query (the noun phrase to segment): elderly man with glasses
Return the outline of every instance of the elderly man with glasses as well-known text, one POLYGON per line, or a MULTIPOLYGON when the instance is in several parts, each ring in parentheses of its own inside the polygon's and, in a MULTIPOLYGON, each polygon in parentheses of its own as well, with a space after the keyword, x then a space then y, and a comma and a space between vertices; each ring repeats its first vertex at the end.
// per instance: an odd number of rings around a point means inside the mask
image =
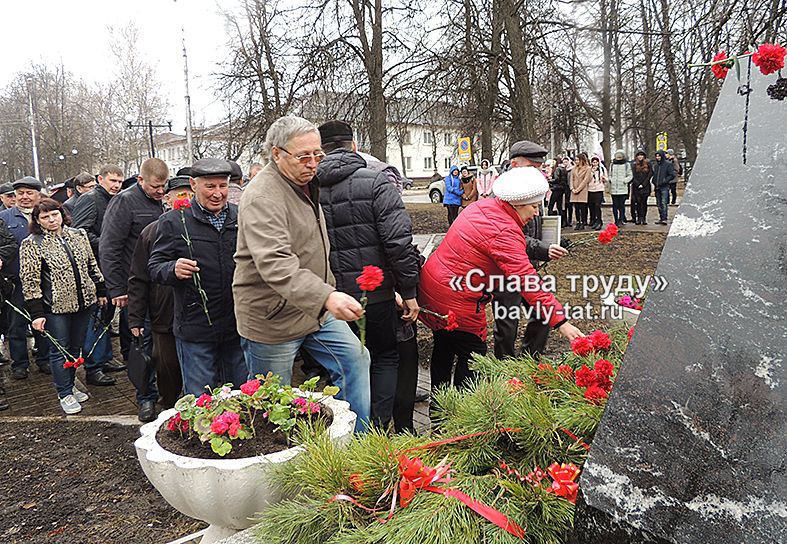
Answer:
POLYGON ((271 160, 244 192, 239 207, 238 240, 235 256, 236 266, 233 287, 237 324, 250 376, 272 372, 281 376, 286 384, 290 382, 295 354, 302 347, 330 372, 332 382, 341 389, 338 397, 347 400, 358 417, 356 429, 362 430, 368 422, 370 409, 370 356, 346 322, 358 320, 364 314, 361 304, 350 295, 337 291, 329 262, 330 246, 315 176, 318 164, 325 156, 321 148, 320 133, 315 125, 301 117, 287 116, 274 121, 266 134, 265 149, 271 160))

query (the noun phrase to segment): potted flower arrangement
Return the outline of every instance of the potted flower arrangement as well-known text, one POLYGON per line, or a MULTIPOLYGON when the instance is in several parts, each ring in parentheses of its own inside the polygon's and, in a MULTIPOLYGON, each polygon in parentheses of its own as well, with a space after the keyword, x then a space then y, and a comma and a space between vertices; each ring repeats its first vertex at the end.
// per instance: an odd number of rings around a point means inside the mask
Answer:
POLYGON ((607 317, 610 322, 615 323, 624 324, 629 327, 635 325, 646 300, 646 294, 638 297, 631 293, 616 292, 603 299, 602 303, 608 307, 607 317))
POLYGON ((328 386, 320 393, 315 392, 318 378, 307 381, 298 389, 281 385, 279 377, 270 374, 247 381, 234 391, 229 383, 198 396, 186 395, 177 402, 175 408, 162 412, 155 421, 141 427, 141 436, 134 444, 145 475, 168 502, 185 515, 208 522, 210 526, 200 542, 208 544, 251 526, 251 517, 282 498, 282 491, 270 481, 269 474, 276 467, 289 462, 303 452, 303 447, 293 447, 291 439, 296 428, 304 435, 322 435, 338 445, 346 444, 352 435, 356 418, 346 402, 334 399, 338 388, 328 386))

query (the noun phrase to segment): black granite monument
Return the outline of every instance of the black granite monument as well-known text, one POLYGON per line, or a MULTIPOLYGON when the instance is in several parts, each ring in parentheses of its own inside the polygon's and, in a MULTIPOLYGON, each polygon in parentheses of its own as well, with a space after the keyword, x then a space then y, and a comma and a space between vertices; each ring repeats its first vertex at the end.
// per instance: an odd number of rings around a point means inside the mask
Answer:
POLYGON ((745 104, 733 71, 727 77, 707 131, 686 194, 669 233, 656 273, 669 281, 668 290, 651 294, 634 334, 583 472, 573 543, 747 543, 787 543, 787 245, 787 101, 770 100, 765 90, 778 76, 763 76, 752 66, 746 166, 742 159, 745 104))

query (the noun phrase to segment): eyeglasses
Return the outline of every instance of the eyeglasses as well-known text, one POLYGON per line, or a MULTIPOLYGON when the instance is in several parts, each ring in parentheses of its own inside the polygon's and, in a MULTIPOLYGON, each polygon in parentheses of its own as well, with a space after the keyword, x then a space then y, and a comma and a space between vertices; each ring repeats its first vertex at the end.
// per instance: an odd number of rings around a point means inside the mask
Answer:
POLYGON ((326 157, 326 154, 322 152, 312 153, 306 154, 294 155, 286 149, 280 146, 276 146, 280 149, 298 161, 303 164, 307 164, 313 160, 314 160, 318 163, 326 157))

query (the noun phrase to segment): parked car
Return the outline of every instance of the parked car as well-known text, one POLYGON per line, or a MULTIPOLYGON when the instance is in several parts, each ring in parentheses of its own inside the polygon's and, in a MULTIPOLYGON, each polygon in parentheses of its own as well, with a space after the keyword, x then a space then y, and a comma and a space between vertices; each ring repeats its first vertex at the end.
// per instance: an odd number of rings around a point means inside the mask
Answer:
MULTIPOLYGON (((442 203, 445 190, 445 182, 443 177, 430 183, 428 190, 429 197, 431 202, 437 204, 442 203)), ((461 168, 466 166, 471 173, 475 174, 481 168, 476 165, 460 165, 459 167, 461 168)), ((493 165, 491 167, 497 177, 500 173, 500 169, 499 166, 493 165)))
POLYGON ((411 189, 413 185, 413 181, 409 178, 403 177, 401 181, 402 183, 402 187, 404 190, 411 189))

